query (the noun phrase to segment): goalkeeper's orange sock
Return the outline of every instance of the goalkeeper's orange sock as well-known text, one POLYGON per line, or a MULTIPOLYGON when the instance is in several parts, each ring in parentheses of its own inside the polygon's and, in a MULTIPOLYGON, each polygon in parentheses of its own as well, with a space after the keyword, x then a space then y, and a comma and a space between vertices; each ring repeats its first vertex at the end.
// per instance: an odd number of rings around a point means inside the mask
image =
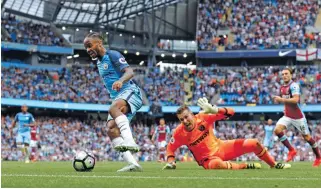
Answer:
POLYGON ((269 165, 271 166, 269 167, 274 167, 276 163, 274 159, 268 152, 264 147, 262 151, 262 152, 258 154, 256 154, 257 156, 258 157, 269 165))
POLYGON ((274 159, 267 151, 261 143, 256 139, 246 139, 243 144, 243 148, 247 151, 247 153, 250 151, 254 152, 257 156, 258 157, 272 167, 274 167, 276 163, 274 159))

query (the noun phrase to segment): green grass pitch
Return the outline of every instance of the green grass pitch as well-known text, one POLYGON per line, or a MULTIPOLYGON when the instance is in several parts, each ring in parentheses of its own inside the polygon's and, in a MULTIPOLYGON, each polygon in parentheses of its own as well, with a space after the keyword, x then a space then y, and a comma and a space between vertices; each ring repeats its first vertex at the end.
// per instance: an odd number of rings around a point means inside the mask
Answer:
POLYGON ((267 165, 262 163, 263 167, 259 170, 238 170, 234 171, 228 170, 205 170, 194 162, 188 163, 183 163, 177 162, 177 170, 161 170, 163 163, 151 162, 141 163, 145 172, 119 173, 115 171, 125 166, 125 162, 98 162, 92 172, 79 173, 73 170, 71 162, 39 162, 27 164, 20 162, 9 162, 3 161, 1 171, 1 187, 13 187, 17 188, 22 187, 36 188, 47 187, 60 187, 69 188, 73 187, 90 188, 106 188, 111 187, 115 188, 156 187, 164 187, 168 188, 181 187, 191 188, 208 187, 213 188, 218 187, 222 188, 229 187, 237 188, 238 187, 250 187, 257 188, 264 187, 268 188, 283 187, 302 187, 306 188, 313 187, 321 187, 321 167, 317 168, 312 168, 312 162, 308 162, 292 163, 292 168, 287 170, 281 170, 269 169, 267 165))

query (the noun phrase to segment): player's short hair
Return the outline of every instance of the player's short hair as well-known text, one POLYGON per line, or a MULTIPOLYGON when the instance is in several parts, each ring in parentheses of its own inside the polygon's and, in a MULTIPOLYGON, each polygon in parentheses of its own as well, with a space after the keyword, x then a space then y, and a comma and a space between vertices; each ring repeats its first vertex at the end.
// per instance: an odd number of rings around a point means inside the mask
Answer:
POLYGON ((103 37, 97 32, 89 32, 91 33, 87 34, 86 38, 96 38, 102 41, 103 41, 103 37))
POLYGON ((187 105, 183 105, 179 107, 176 112, 177 115, 182 113, 182 112, 186 110, 191 111, 187 105))
POLYGON ((292 68, 287 67, 282 70, 287 70, 291 73, 289 74, 293 74, 293 72, 294 72, 292 68))

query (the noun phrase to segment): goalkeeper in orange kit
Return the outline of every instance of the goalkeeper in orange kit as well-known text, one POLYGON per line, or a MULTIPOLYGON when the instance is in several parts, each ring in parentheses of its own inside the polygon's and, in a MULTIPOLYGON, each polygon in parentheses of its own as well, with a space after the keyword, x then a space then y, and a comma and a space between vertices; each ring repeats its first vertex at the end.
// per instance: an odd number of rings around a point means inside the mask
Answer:
POLYGON ((181 106, 176 112, 177 116, 181 123, 175 130, 171 139, 167 147, 167 163, 163 169, 175 169, 176 166, 174 153, 179 146, 186 145, 192 153, 198 164, 206 169, 257 169, 261 168, 261 164, 257 163, 235 163, 228 161, 248 153, 254 153, 262 160, 268 164, 271 168, 282 169, 291 168, 290 164, 277 163, 271 155, 266 150, 262 144, 256 139, 221 140, 215 137, 213 130, 213 123, 218 120, 224 120, 234 115, 234 110, 231 108, 219 108, 208 103, 207 98, 200 98, 198 101, 198 106, 203 110, 198 114, 194 115, 186 105, 181 106))

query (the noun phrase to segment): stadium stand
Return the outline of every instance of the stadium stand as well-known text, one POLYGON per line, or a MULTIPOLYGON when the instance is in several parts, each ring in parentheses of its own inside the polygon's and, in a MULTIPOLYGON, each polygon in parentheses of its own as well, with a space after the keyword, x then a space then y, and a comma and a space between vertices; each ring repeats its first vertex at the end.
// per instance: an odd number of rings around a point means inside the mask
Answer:
MULTIPOLYGON (((187 81, 184 74, 190 79, 192 91, 191 97, 186 101, 195 106, 198 98, 205 94, 210 99, 212 103, 231 105, 260 104, 273 104, 271 96, 279 94, 281 75, 281 66, 274 66, 269 68, 263 67, 199 67, 194 70, 178 70, 167 68, 162 73, 158 67, 145 69, 135 68, 136 72, 135 82, 145 91, 149 103, 155 102, 164 105, 178 105, 183 103, 185 95, 184 89, 184 85, 187 81)), ((11 98, 41 100, 63 102, 72 102, 106 104, 112 103, 105 87, 101 84, 99 76, 94 65, 88 67, 79 67, 75 66, 71 69, 62 69, 55 71, 50 71, 15 67, 1 68, 2 74, 2 91, 1 96, 5 98, 11 98)), ((317 67, 312 65, 297 67, 296 72, 293 76, 296 82, 300 84, 302 88, 303 97, 300 103, 313 104, 321 103, 321 77, 317 67)))
POLYGON ((9 14, 5 14, 5 15, 6 16, 1 18, 1 28, 6 30, 2 32, 9 34, 2 37, 3 42, 4 41, 27 44, 34 45, 59 46, 64 46, 64 39, 60 36, 55 33, 51 30, 50 25, 46 25, 35 23, 31 21, 26 21, 17 19, 14 15, 9 14))
POLYGON ((319 9, 318 1, 314 0, 301 1, 297 0, 275 1, 268 1, 260 0, 251 2, 244 0, 236 1, 210 0, 201 0, 199 4, 199 12, 197 38, 199 46, 199 50, 216 50, 220 46, 226 46, 225 50, 268 49, 305 48, 313 43, 321 41, 321 37, 318 33, 306 32, 305 26, 313 26, 317 17, 319 9), (230 31, 225 35, 220 35, 219 30, 225 30, 230 31), (229 37, 234 39, 232 41, 228 40, 229 37))

